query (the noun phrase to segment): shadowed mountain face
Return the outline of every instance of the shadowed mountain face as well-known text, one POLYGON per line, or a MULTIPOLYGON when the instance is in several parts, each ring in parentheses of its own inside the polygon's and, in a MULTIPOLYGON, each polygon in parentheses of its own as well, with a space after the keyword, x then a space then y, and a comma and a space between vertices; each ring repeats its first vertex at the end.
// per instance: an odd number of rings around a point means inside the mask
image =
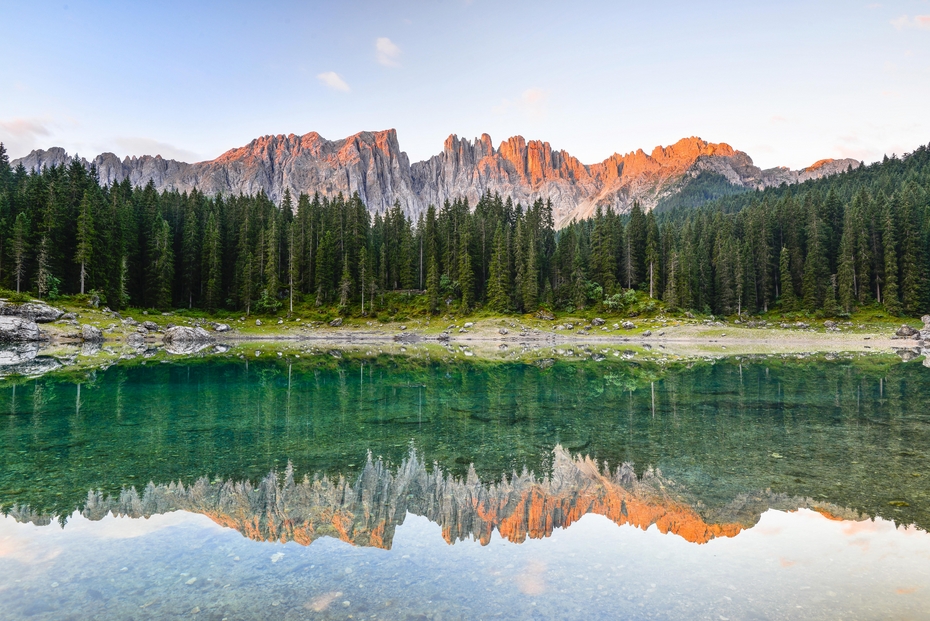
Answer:
MULTIPOLYGON (((396 526, 402 524, 407 513, 422 515, 441 526, 444 539, 450 544, 466 539, 488 544, 494 531, 513 543, 550 536, 555 528, 566 528, 588 513, 605 516, 617 524, 629 524, 644 530, 654 525, 662 532, 674 534, 699 545, 717 537, 730 537, 755 524, 766 509, 812 508, 832 518, 863 519, 858 513, 814 500, 767 493, 739 496, 731 504, 704 511, 712 517, 705 519, 685 500, 686 492, 651 468, 639 479, 628 463, 611 472, 587 457, 573 457, 559 445, 553 451, 552 471, 541 479, 525 471, 492 484, 481 482, 473 468, 461 479, 445 474, 436 466, 431 473, 413 450, 394 472, 380 460, 369 459, 355 482, 318 476, 296 483, 290 464, 282 479, 272 472, 256 486, 245 482, 198 480, 194 485, 149 483, 141 495, 133 487, 114 497, 90 491, 81 513, 84 517, 96 521, 110 514, 138 518, 179 510, 199 513, 256 541, 293 541, 306 545, 325 535, 358 545, 390 549, 396 526)), ((46 525, 54 518, 32 513, 28 507, 13 506, 9 514, 19 521, 46 525)))
MULTIPOLYGON (((818 178, 860 166, 856 160, 822 160, 800 172, 782 168, 762 170, 754 165, 750 156, 725 144, 709 143, 692 136, 667 147, 656 147, 649 155, 640 150, 623 155, 615 154, 600 163, 585 165, 563 150, 553 150, 549 143, 513 136, 495 147, 487 133, 471 141, 451 135, 444 143, 442 152, 425 161, 411 164, 405 152, 401 151, 395 129, 376 132, 362 132, 341 140, 329 141, 317 134, 264 136, 213 160, 191 164, 150 156, 120 158, 108 152, 83 163, 96 166, 103 185, 128 180, 135 186, 152 182, 158 190, 199 191, 208 194, 251 194, 262 192, 279 202, 288 188, 293 195, 318 192, 325 196, 358 193, 371 211, 383 210, 397 202, 414 218, 430 204, 441 205, 443 201, 466 197, 472 205, 486 192, 497 193, 527 205, 537 199, 552 200, 556 227, 591 216, 598 206, 627 212, 635 200, 650 210, 661 198, 676 194, 689 178, 709 172, 740 188, 755 189, 818 178)), ((59 147, 36 151, 11 163, 31 170, 70 164, 73 158, 59 147)))

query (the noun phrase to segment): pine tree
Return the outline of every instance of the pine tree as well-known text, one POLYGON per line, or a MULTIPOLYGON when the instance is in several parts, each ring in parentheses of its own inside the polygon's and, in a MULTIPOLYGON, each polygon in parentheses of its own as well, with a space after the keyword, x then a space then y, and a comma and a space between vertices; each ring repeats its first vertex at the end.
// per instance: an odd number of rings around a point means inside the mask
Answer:
POLYGON ((467 312, 472 306, 474 302, 475 277, 472 265, 470 245, 470 233, 467 224, 463 229, 462 234, 459 271, 459 283, 462 296, 461 303, 463 312, 467 312))
POLYGON ((667 308, 671 309, 675 309, 679 307, 678 294, 678 280, 679 256, 677 252, 672 252, 668 264, 668 274, 666 280, 666 287, 663 298, 667 308))
POLYGON ((539 271, 537 261, 537 244, 534 237, 530 237, 526 259, 526 266, 523 284, 522 297, 525 312, 531 312, 538 307, 539 293, 538 283, 539 279, 539 271))
POLYGON ((183 289, 181 293, 187 301, 188 308, 192 308, 194 303, 194 297, 200 270, 200 253, 201 243, 198 218, 195 205, 196 192, 193 199, 188 200, 184 215, 181 233, 182 240, 181 245, 181 269, 183 289))
POLYGON ((10 241, 10 246, 13 263, 13 273, 15 280, 17 293, 21 292, 21 282, 25 276, 25 264, 28 247, 29 231, 30 226, 28 218, 25 212, 20 212, 17 216, 14 222, 12 237, 10 241))
POLYGON ((265 256, 264 271, 265 286, 263 292, 263 298, 268 310, 273 312, 277 308, 280 289, 279 270, 279 244, 277 222, 277 214, 272 214, 264 233, 265 256))
POLYGON ((901 200, 901 222, 906 223, 901 228, 901 258, 899 267, 901 276, 901 299, 905 313, 918 315, 925 310, 928 296, 927 256, 926 251, 926 233, 923 232, 916 208, 917 200, 917 189, 911 186, 901 200))
POLYGON ((156 218, 152 231, 149 253, 151 260, 148 277, 151 289, 151 303, 155 308, 166 309, 171 308, 172 300, 172 290, 174 271, 173 237, 170 224, 159 214, 156 218))
POLYGON ((39 299, 45 299, 49 292, 52 277, 49 268, 49 244, 48 235, 43 235, 39 244, 39 251, 37 259, 38 266, 37 277, 37 291, 39 299))
POLYGON ((787 247, 783 247, 780 253, 780 259, 779 263, 780 269, 780 285, 781 293, 779 301, 782 310, 787 311, 795 310, 797 305, 797 298, 795 292, 793 280, 790 268, 791 259, 790 252, 787 247))
POLYGON ((894 195, 891 200, 886 201, 884 213, 884 229, 882 235, 882 242, 884 250, 884 281, 883 303, 888 313, 895 315, 900 314, 901 310, 898 285, 898 269, 897 248, 895 231, 894 210, 896 202, 894 195))
POLYGON ((627 288, 637 287, 643 278, 647 237, 647 225, 646 218, 638 202, 634 202, 630 214, 630 219, 627 227, 625 257, 625 277, 627 288))
POLYGON ((651 210, 646 218, 647 230, 646 239, 645 262, 649 283, 649 297, 654 299, 656 291, 656 285, 655 280, 659 269, 660 247, 659 249, 660 235, 654 214, 651 210))
POLYGON ((490 264, 487 300, 489 309, 499 312, 507 312, 510 307, 510 300, 509 293, 510 287, 508 266, 508 259, 506 255, 506 242, 501 224, 499 222, 494 232, 492 258, 490 264))
POLYGON ((852 312, 858 297, 857 290, 855 246, 855 234, 852 224, 852 215, 851 210, 847 210, 844 219, 843 231, 840 242, 838 262, 837 282, 838 292, 838 302, 842 310, 847 313, 852 312))
POLYGON ((440 261, 437 235, 436 212, 434 205, 430 205, 427 210, 426 225, 427 263, 427 287, 430 312, 436 313, 439 309, 440 293, 440 261))
POLYGON ((211 311, 215 311, 222 304, 222 273, 221 264, 222 260, 220 231, 215 212, 211 211, 207 216, 203 244, 203 262, 202 271, 206 279, 204 298, 206 308, 211 311))
POLYGON ((346 307, 348 303, 352 288, 352 280, 349 268, 349 262, 347 259, 343 261, 343 269, 340 281, 339 294, 340 292, 339 305, 341 307, 346 307))
POLYGON ((803 303, 806 309, 813 311, 823 308, 826 296, 830 275, 824 240, 823 224, 817 216, 813 214, 808 232, 808 243, 807 256, 805 260, 802 284, 803 296, 803 303))
POLYGON ((361 307, 362 315, 366 316, 365 305, 365 300, 366 280, 369 276, 368 256, 367 247, 363 246, 360 251, 359 258, 358 272, 359 274, 359 284, 361 300, 361 307))
POLYGON ((91 191, 87 189, 84 193, 79 209, 79 215, 77 219, 77 252, 74 259, 80 266, 80 293, 84 295, 87 276, 87 266, 93 259, 94 219, 94 204, 91 191))

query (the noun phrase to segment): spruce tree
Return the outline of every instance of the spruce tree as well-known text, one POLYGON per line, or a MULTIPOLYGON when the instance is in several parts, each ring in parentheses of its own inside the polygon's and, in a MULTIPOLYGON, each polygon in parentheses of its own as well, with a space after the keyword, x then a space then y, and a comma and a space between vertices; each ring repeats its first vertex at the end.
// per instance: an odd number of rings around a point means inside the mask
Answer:
POLYGON ((472 306, 474 302, 475 276, 472 264, 470 246, 470 234, 467 224, 463 229, 462 235, 459 265, 459 283, 462 296, 461 300, 461 304, 463 312, 467 312, 472 306))
POLYGON ((211 311, 215 311, 222 304, 222 255, 220 246, 221 242, 219 226, 215 213, 211 210, 208 215, 204 233, 203 245, 203 262, 202 271, 206 279, 204 297, 205 307, 211 311))
POLYGON ((149 250, 150 263, 148 277, 151 292, 150 299, 151 306, 161 309, 170 309, 172 304, 172 292, 174 269, 173 237, 170 225, 160 214, 156 218, 153 226, 149 250))
POLYGON ((649 294, 650 298, 654 298, 657 290, 656 279, 660 268, 659 264, 660 254, 660 235, 654 214, 651 210, 646 219, 646 232, 645 266, 649 283, 649 294))
POLYGON ((498 223, 494 233, 492 258, 490 264, 487 300, 489 309, 499 312, 507 312, 510 307, 510 300, 509 293, 510 287, 508 267, 508 259, 506 255, 506 242, 501 224, 498 223))
POLYGON ((780 253, 780 259, 779 263, 780 273, 780 285, 781 293, 779 301, 782 310, 787 311, 792 311, 796 309, 797 303, 793 280, 790 267, 791 259, 790 252, 787 247, 783 247, 780 253))
POLYGON ((80 293, 84 295, 87 276, 87 266, 93 259, 93 241, 95 236, 94 225, 94 203, 91 190, 86 190, 80 203, 76 234, 77 244, 77 251, 74 259, 80 266, 80 293))
POLYGON ((427 265, 427 287, 430 312, 436 313, 439 309, 440 293, 440 261, 437 235, 436 212, 434 205, 430 205, 427 210, 426 225, 427 265))
POLYGON ((897 202, 893 196, 891 200, 885 202, 884 219, 884 228, 882 234, 882 242, 884 250, 884 284, 883 301, 886 311, 893 315, 898 315, 901 311, 898 283, 898 266, 896 236, 895 232, 894 209, 897 202))
POLYGON ((804 307, 810 311, 822 309, 826 298, 830 275, 824 239, 823 224, 816 215, 812 215, 811 222, 808 232, 808 247, 805 262, 802 282, 803 298, 804 307))
POLYGON ((522 294, 523 303, 525 312, 531 312, 536 309, 538 305, 539 295, 538 280, 539 282, 539 272, 537 258, 537 244, 534 237, 530 237, 527 252, 522 294))
POLYGON ((857 291, 855 246, 855 234, 851 224, 852 218, 851 210, 847 210, 844 219, 844 226, 840 242, 838 264, 837 281, 839 306, 844 312, 849 313, 853 311, 858 296, 857 291))
POLYGON ((25 277, 25 264, 27 256, 28 244, 30 229, 29 220, 25 212, 20 212, 17 216, 14 222, 12 237, 10 241, 10 247, 13 263, 13 275, 15 280, 17 293, 21 293, 21 283, 25 277))
POLYGON ((926 242, 926 233, 922 229, 916 206, 918 200, 916 188, 910 186, 901 201, 901 216, 900 221, 905 224, 901 227, 901 258, 899 267, 901 276, 901 299, 904 311, 912 315, 919 315, 926 309, 928 289, 926 242))

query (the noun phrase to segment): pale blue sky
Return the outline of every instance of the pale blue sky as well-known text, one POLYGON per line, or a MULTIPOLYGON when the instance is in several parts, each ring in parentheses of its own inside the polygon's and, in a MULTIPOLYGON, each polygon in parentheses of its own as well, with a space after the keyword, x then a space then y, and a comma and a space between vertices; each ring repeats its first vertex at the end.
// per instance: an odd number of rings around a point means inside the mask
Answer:
POLYGON ((151 153, 192 161, 211 158, 264 134, 317 132, 333 140, 364 130, 397 129, 401 146, 414 162, 438 152, 449 133, 471 138, 487 131, 496 143, 514 134, 545 140, 589 163, 640 148, 647 150, 693 135, 744 150, 761 166, 803 167, 822 157, 851 157, 872 161, 887 152, 903 153, 930 141, 930 0, 901 0, 876 3, 825 0, 770 2, 505 2, 500 0, 376 2, 92 2, 65 0, 54 3, 0 1, 0 137, 14 158, 34 149, 58 145, 87 156, 110 150, 121 156, 151 153))

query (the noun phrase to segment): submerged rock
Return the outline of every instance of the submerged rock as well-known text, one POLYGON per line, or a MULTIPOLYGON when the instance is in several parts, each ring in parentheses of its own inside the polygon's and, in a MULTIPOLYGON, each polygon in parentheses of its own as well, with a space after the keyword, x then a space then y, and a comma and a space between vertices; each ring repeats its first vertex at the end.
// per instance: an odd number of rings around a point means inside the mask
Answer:
POLYGON ((38 341, 42 339, 37 323, 31 320, 16 316, 4 315, 0 317, 0 342, 14 343, 38 341))

